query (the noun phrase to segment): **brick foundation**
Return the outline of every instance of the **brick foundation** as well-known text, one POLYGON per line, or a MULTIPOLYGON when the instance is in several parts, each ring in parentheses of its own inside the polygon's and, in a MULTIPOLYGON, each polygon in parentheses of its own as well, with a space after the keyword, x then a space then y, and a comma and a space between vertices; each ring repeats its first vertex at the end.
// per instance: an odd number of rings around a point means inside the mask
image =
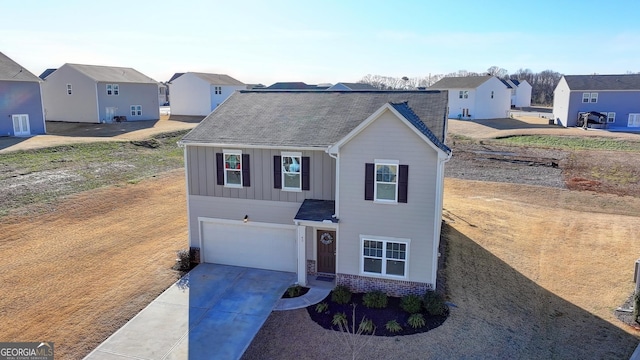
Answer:
POLYGON ((433 284, 408 281, 374 278, 356 275, 344 274, 336 274, 336 285, 343 285, 348 287, 353 292, 364 293, 376 290, 384 291, 388 295, 398 297, 410 294, 422 295, 428 290, 433 290, 433 284))
POLYGON ((316 261, 314 260, 306 260, 306 270, 308 275, 315 275, 317 274, 316 267, 316 261))

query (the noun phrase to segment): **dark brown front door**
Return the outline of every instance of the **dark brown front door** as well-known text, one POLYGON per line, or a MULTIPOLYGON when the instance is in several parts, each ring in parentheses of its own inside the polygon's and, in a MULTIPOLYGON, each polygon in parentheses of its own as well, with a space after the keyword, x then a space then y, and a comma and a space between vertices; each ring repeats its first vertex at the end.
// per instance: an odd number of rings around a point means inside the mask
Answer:
POLYGON ((318 266, 317 271, 323 273, 335 273, 336 233, 335 231, 321 230, 317 230, 317 256, 318 266))

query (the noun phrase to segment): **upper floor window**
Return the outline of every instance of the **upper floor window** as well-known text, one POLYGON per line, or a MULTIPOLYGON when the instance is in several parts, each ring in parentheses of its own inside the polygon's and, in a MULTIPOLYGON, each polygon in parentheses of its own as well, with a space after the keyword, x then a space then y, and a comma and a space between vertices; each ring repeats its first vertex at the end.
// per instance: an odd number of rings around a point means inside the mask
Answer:
POLYGON ((459 98, 462 99, 468 99, 468 91, 459 91, 459 98))
POLYGON ((301 153, 289 152, 283 152, 281 157, 282 161, 282 190, 290 190, 297 191, 301 190, 302 180, 302 166, 301 153))
POLYGON ((65 85, 67 86, 67 94, 70 95, 72 94, 72 85, 70 84, 65 85))
POLYGON ((142 114, 142 106, 140 105, 132 105, 131 104, 130 109, 131 116, 141 116, 142 114))
POLYGON ((119 85, 117 84, 106 84, 106 92, 108 96, 115 95, 119 95, 119 85))
POLYGON ((214 86, 214 93, 216 94, 220 94, 222 93, 222 89, 221 86, 214 86))
POLYGON ((242 187, 243 184, 242 179, 242 152, 239 150, 224 150, 224 185, 232 187, 242 187))
POLYGON ((282 152, 281 155, 275 155, 273 158, 273 188, 289 191, 303 191, 310 190, 310 157, 304 156, 299 152, 282 152))
POLYGON ((398 188, 397 184, 398 180, 397 173, 398 175, 398 162, 390 162, 380 163, 376 162, 375 167, 376 175, 374 191, 374 200, 378 201, 397 202, 397 193, 398 188))
POLYGON ((597 103, 598 99, 598 93, 583 93, 582 98, 582 102, 585 103, 597 103))

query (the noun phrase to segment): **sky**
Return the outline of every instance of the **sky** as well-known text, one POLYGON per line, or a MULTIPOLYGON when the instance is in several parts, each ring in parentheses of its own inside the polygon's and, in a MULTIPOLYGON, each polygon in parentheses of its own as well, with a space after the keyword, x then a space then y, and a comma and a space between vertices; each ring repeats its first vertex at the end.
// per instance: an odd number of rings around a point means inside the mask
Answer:
POLYGON ((0 0, 0 51, 36 75, 48 68, 57 68, 66 63, 131 67, 158 81, 167 81, 174 73, 188 71, 227 74, 245 83, 269 85, 278 81, 301 81, 311 84, 359 81, 367 74, 410 78, 455 72, 459 70, 483 72, 493 65, 513 73, 522 68, 537 72, 549 69, 564 74, 620 74, 629 71, 640 72, 640 0, 581 1, 565 0, 510 1, 478 0, 365 1, 361 0, 264 0, 183 0, 179 1, 115 0, 106 1, 68 0, 0 0))

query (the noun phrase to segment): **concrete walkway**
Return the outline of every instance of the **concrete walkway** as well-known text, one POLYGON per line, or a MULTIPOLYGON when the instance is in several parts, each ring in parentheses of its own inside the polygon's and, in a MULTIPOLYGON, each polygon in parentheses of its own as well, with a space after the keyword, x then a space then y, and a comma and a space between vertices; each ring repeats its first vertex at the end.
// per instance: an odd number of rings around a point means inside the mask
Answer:
POLYGON ((249 345, 272 311, 285 290, 296 281, 296 273, 290 273, 212 264, 201 264, 173 285, 94 350, 85 359, 95 360, 102 359, 188 359, 192 360, 207 359, 239 359, 249 345))
POLYGON ((307 278, 307 287, 309 287, 309 291, 304 295, 294 298, 279 299, 274 309, 276 311, 281 311, 298 309, 317 304, 326 298, 335 286, 334 281, 324 281, 316 280, 316 276, 309 275, 307 278))

